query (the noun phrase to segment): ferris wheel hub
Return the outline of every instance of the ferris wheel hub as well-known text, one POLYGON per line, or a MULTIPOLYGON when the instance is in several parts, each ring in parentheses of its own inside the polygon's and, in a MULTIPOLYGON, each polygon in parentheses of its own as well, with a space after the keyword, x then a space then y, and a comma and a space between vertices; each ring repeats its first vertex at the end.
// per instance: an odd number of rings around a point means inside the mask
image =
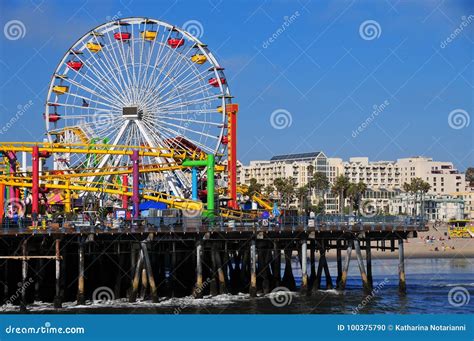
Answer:
POLYGON ((130 106, 126 107, 123 107, 122 110, 122 114, 123 118, 130 120, 142 120, 143 116, 143 111, 141 108, 140 110, 138 106, 130 106))

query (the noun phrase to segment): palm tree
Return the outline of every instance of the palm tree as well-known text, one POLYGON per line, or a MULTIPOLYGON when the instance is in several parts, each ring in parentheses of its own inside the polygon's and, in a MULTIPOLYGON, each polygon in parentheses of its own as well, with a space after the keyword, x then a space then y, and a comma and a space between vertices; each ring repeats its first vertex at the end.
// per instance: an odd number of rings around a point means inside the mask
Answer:
POLYGON ((333 194, 338 196, 339 200, 339 212, 342 216, 343 212, 344 201, 347 196, 347 191, 350 185, 350 181, 347 177, 343 175, 339 175, 335 180, 331 190, 333 194))
POLYGON ((303 213, 305 207, 307 203, 308 195, 308 188, 307 186, 303 186, 296 189, 296 195, 298 199, 299 203, 300 213, 303 213))
POLYGON ((285 202, 285 207, 288 209, 291 202, 295 193, 295 182, 294 178, 279 178, 275 179, 274 184, 275 188, 279 195, 279 202, 285 202))
POLYGON ((367 190, 367 186, 364 182, 360 182, 358 183, 351 183, 348 188, 347 192, 352 204, 352 208, 359 214, 360 214, 360 204, 363 196, 367 190))
POLYGON ((260 193, 263 187, 263 185, 259 183, 258 182, 255 178, 251 178, 250 181, 250 183, 248 187, 247 195, 251 198, 253 197, 255 193, 260 193))
POLYGON ((418 212, 417 206, 418 202, 418 196, 420 196, 420 204, 421 214, 424 215, 424 196, 431 188, 430 184, 426 182, 421 178, 417 177, 412 179, 410 183, 404 183, 402 187, 404 191, 414 196, 414 215, 416 216, 418 212))
POLYGON ((266 195, 266 196, 271 197, 273 194, 275 190, 274 186, 270 185, 266 185, 268 186, 265 186, 263 190, 266 195))

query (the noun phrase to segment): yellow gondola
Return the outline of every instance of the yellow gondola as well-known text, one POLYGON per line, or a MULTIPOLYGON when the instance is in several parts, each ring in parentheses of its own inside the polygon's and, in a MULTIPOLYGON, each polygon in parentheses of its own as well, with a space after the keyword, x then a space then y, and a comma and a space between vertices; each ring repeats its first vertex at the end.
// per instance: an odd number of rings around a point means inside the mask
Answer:
POLYGON ((202 64, 206 62, 207 61, 207 57, 205 55, 201 54, 196 54, 191 57, 192 62, 196 63, 197 64, 202 64))
POLYGON ((218 106, 220 107, 217 107, 217 112, 219 113, 223 113, 223 109, 222 106, 218 106))
POLYGON ((157 35, 157 32, 155 31, 151 31, 148 30, 141 32, 142 38, 146 40, 152 41, 156 39, 157 35))
POLYGON ((86 45, 86 46, 89 50, 89 51, 93 53, 97 53, 97 52, 101 51, 102 47, 102 45, 98 43, 90 42, 89 41, 86 45))
POLYGON ((69 87, 67 86, 59 85, 55 85, 57 86, 53 86, 52 91, 57 94, 59 95, 67 93, 69 91, 69 87))

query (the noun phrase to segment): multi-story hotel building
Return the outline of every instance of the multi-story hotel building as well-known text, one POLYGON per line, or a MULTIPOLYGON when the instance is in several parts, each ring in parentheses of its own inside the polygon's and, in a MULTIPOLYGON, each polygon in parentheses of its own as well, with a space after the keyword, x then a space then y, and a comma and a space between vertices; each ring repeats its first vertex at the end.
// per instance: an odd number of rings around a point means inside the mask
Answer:
MULTIPOLYGON (((428 194, 433 195, 439 195, 465 192, 465 178, 463 174, 456 170, 451 162, 445 162, 433 161, 432 158, 420 157, 401 158, 396 161, 380 161, 370 162, 367 157, 351 157, 347 163, 339 158, 328 158, 322 151, 308 153, 281 155, 274 156, 270 160, 260 161, 250 161, 249 165, 238 164, 238 181, 243 184, 250 184, 250 179, 255 178, 257 182, 265 186, 272 185, 277 178, 294 178, 296 187, 301 187, 307 184, 310 178, 309 167, 313 168, 314 172, 320 172, 326 175, 331 185, 339 175, 345 175, 352 183, 364 182, 368 187, 364 199, 371 200, 379 212, 389 213, 392 200, 402 192, 404 182, 410 182, 413 178, 418 177, 429 183, 431 188, 428 194)), ((338 210, 338 200, 327 191, 325 198, 326 212, 335 214, 338 210)), ((313 192, 312 202, 316 203, 318 199, 313 192)))

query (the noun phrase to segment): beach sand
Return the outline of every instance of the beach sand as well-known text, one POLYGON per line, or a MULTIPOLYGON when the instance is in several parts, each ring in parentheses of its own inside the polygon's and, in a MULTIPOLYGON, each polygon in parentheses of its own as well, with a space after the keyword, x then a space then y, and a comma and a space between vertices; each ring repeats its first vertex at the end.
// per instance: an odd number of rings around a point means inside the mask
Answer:
MULTIPOLYGON (((418 233, 418 238, 410 238, 405 241, 405 259, 414 258, 474 258, 474 238, 458 238, 448 239, 447 234, 447 225, 435 228, 430 224, 430 230, 427 232, 418 233), (430 237, 434 236, 435 240, 426 243, 426 236, 430 237), (437 246, 438 251, 434 251, 437 246)), ((390 242, 386 242, 387 249, 384 251, 372 249, 372 259, 389 258, 398 258, 398 251, 396 248, 394 252, 390 252, 390 242)), ((330 260, 335 260, 336 256, 336 250, 332 250, 326 254, 330 260)), ((363 249, 363 255, 365 259, 365 253, 363 249)), ((396 247, 398 247, 398 243, 395 243, 396 247)), ((343 252, 343 257, 345 256, 343 252)))

